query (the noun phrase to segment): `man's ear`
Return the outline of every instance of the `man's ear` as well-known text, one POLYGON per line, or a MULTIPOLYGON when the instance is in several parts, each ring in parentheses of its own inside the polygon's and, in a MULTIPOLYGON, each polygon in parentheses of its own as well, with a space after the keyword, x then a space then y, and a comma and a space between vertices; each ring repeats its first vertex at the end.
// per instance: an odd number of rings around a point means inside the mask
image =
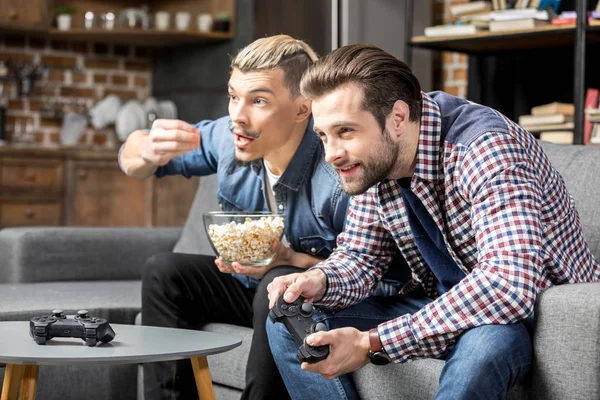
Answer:
POLYGON ((390 127, 395 134, 399 136, 405 131, 406 127, 409 123, 410 115, 410 111, 407 103, 398 99, 393 106, 388 120, 391 126, 390 127))
POLYGON ((312 101, 300 95, 296 100, 298 105, 297 109, 296 120, 297 123, 303 122, 305 120, 310 117, 312 110, 312 101))

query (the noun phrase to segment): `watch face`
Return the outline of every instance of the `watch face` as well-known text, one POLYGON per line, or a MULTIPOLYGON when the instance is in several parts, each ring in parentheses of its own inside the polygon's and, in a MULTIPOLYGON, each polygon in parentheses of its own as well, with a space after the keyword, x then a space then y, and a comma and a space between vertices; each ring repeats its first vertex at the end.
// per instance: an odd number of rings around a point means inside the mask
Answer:
POLYGON ((370 356, 370 362, 375 365, 386 365, 390 363, 391 359, 388 354, 382 351, 377 351, 379 352, 372 353, 370 356))

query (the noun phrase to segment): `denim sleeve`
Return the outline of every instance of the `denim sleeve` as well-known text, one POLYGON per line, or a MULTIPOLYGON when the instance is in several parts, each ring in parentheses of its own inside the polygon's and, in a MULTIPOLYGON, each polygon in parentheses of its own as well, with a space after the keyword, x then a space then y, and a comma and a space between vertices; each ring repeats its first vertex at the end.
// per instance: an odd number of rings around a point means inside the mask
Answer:
POLYGON ((167 164, 158 168, 155 174, 159 177, 170 175, 182 175, 188 178, 195 176, 204 176, 216 173, 218 164, 219 156, 226 144, 224 139, 228 137, 229 122, 229 118, 225 117, 214 121, 206 120, 202 121, 195 125, 200 131, 200 146, 196 149, 170 160, 167 164))

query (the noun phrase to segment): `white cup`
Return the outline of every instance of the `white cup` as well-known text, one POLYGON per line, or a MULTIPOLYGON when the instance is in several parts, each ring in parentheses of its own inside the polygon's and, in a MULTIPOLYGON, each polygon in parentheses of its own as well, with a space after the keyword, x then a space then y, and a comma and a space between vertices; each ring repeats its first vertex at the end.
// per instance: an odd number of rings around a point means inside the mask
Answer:
POLYGON ((155 26, 157 30, 159 30, 164 31, 169 29, 170 21, 170 16, 169 12, 163 11, 158 11, 155 15, 155 26))
POLYGON ((177 30, 184 31, 189 29, 190 25, 191 18, 191 14, 188 12, 177 12, 175 15, 175 25, 177 30))
POLYGON ((208 13, 200 13, 197 18, 197 22, 198 30, 201 32, 209 32, 212 28, 212 21, 213 23, 212 15, 208 13))
POLYGON ((71 27, 72 16, 69 14, 59 14, 61 15, 57 15, 57 25, 58 29, 62 31, 69 30, 71 27))

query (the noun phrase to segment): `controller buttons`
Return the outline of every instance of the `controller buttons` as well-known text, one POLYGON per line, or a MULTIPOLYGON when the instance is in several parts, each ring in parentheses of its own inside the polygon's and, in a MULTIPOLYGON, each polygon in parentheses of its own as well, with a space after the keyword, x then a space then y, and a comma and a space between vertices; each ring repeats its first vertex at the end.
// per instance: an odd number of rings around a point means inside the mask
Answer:
POLYGON ((320 322, 316 324, 314 330, 315 328, 315 332, 327 331, 328 330, 326 324, 322 323, 324 322, 320 322))
POLYGON ((288 309, 288 305, 286 303, 282 303, 281 305, 281 309, 286 310, 288 309))
POLYGON ((308 316, 312 313, 313 309, 313 307, 311 303, 306 303, 306 302, 302 304, 301 309, 301 314, 308 316))
POLYGON ((297 313, 298 311, 297 307, 294 305, 293 305, 289 307, 289 311, 292 313, 297 313))

